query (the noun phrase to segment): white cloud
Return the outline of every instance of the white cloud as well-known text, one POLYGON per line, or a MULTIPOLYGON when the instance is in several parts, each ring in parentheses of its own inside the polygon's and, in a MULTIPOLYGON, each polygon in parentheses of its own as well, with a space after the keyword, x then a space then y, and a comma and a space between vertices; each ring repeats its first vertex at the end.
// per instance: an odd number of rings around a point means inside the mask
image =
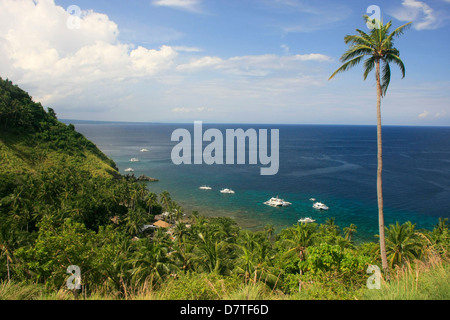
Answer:
POLYGON ((334 60, 328 56, 321 54, 314 53, 312 54, 304 54, 302 55, 300 54, 293 56, 294 61, 295 60, 304 61, 308 61, 327 62, 334 60))
POLYGON ((177 52, 172 48, 168 46, 162 46, 160 50, 148 49, 140 47, 130 52, 130 57, 133 68, 139 71, 143 71, 149 74, 154 74, 163 69, 169 68, 173 64, 174 60, 177 56, 177 52))
POLYGON ((389 13, 393 16, 393 17, 401 21, 408 22, 413 20, 413 26, 416 30, 420 30, 435 29, 441 27, 443 22, 443 18, 432 8, 426 3, 421 1, 415 0, 402 0, 402 7, 396 9, 389 13))
POLYGON ((329 57, 322 54, 301 54, 285 56, 282 56, 270 54, 265 54, 263 55, 239 56, 224 59, 217 57, 211 57, 207 56, 192 60, 188 63, 177 66, 177 69, 181 71, 196 71, 202 69, 210 69, 221 70, 226 73, 254 76, 266 76, 274 71, 281 70, 301 69, 302 65, 298 63, 311 61, 320 62, 328 62, 333 60, 329 57))
POLYGON ((0 72, 2 77, 8 77, 23 85, 36 88, 37 98, 45 104, 70 95, 75 91, 89 90, 94 91, 94 87, 104 82, 112 83, 122 81, 126 79, 136 79, 152 76, 170 67, 178 54, 173 48, 166 46, 156 49, 136 48, 132 45, 120 43, 118 39, 119 31, 117 25, 105 15, 91 11, 82 11, 80 29, 71 29, 67 27, 67 21, 72 17, 64 8, 55 5, 54 0, 1 0, 0 5, 0 54, 2 58, 0 62, 0 72))
POLYGON ((283 44, 280 46, 286 56, 287 55, 290 53, 290 49, 288 45, 284 44, 283 44))
POLYGON ((181 71, 197 70, 202 68, 209 67, 216 67, 220 66, 223 62, 222 58, 216 57, 204 56, 206 57, 199 58, 192 61, 186 64, 184 64, 177 66, 177 69, 181 71))
POLYGON ((182 113, 186 114, 193 113, 212 112, 214 110, 211 108, 202 107, 194 108, 179 107, 177 108, 173 108, 172 111, 174 113, 182 113))
POLYGON ((432 113, 431 113, 427 110, 426 110, 418 116, 420 119, 441 119, 446 117, 447 116, 447 112, 443 110, 439 111, 435 111, 432 113))
POLYGON ((202 2, 199 0, 154 0, 152 5, 158 6, 162 6, 169 7, 177 9, 180 9, 192 12, 199 13, 201 12, 200 3, 202 2))
POLYGON ((440 111, 436 113, 434 117, 434 118, 438 119, 446 117, 447 113, 446 111, 440 111))
MULTIPOLYGON (((198 115, 209 121, 232 121, 237 113, 245 111, 247 115, 256 121, 271 119, 272 108, 278 108, 301 104, 315 103, 314 99, 298 98, 309 95, 326 82, 329 71, 326 62, 333 60, 329 57, 318 53, 281 55, 269 54, 236 56, 228 58, 202 55, 203 50, 194 46, 173 46, 163 45, 157 48, 148 48, 118 41, 120 32, 117 24, 106 15, 89 10, 82 12, 79 30, 67 28, 67 20, 71 17, 65 8, 55 5, 54 0, 0 0, 0 77, 10 79, 22 87, 45 106, 55 108, 61 117, 84 119, 141 121, 171 121, 176 117, 184 120, 198 115), (261 113, 258 119, 253 115, 256 107, 261 113)), ((289 112, 287 120, 294 121, 289 112)))
POLYGON ((200 48, 196 47, 178 46, 176 46, 172 48, 179 52, 190 52, 188 53, 196 52, 200 52, 204 51, 200 48))
POLYGON ((420 118, 427 118, 429 114, 429 113, 426 109, 423 113, 419 114, 418 118, 419 117, 420 118))

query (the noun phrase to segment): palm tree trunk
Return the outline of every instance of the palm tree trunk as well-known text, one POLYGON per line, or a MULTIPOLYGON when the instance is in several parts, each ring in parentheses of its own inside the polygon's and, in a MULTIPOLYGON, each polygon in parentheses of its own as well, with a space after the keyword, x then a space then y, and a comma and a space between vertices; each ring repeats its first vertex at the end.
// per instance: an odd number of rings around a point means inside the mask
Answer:
POLYGON ((378 162, 377 171, 377 195, 378 203, 379 223, 380 245, 381 258, 382 262, 382 267, 385 273, 385 275, 388 279, 388 265, 386 252, 385 237, 385 228, 384 223, 383 204, 382 181, 382 171, 383 167, 382 158, 382 134, 381 111, 381 102, 382 92, 380 74, 380 60, 378 59, 376 63, 376 70, 377 92, 377 147, 378 153, 377 158, 378 162))

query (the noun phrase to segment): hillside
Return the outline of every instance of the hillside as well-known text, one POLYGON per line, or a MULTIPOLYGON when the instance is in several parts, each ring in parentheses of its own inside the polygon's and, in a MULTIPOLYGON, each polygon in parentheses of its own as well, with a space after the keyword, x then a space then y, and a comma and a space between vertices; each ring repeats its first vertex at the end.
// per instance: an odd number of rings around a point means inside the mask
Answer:
POLYGON ((9 173, 22 174, 28 172, 35 172, 42 169, 49 168, 61 163, 68 163, 79 168, 89 171, 95 176, 113 177, 118 175, 115 163, 105 155, 91 142, 75 130, 73 125, 66 125, 58 121, 54 110, 49 108, 47 113, 40 103, 34 102, 29 94, 7 80, 0 79, 0 174, 9 173))

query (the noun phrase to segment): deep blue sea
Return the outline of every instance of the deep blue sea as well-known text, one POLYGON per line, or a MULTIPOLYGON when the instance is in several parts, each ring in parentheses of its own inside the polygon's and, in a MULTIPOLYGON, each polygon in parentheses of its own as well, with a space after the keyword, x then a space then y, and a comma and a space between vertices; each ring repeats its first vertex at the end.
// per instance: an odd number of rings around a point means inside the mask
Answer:
MULTIPOLYGON (((270 129, 279 129, 280 135, 279 143, 280 169, 276 176, 260 176, 260 165, 174 165, 171 159, 172 148, 178 143, 171 141, 172 132, 181 127, 193 132, 194 124, 119 123, 66 121, 74 124, 76 129, 97 145, 104 153, 115 161, 122 173, 127 168, 132 167, 136 176, 143 174, 161 180, 156 183, 149 183, 149 190, 158 193, 168 190, 175 201, 188 212, 195 210, 206 216, 225 216, 234 218, 242 227, 257 230, 270 223, 278 229, 291 226, 304 217, 311 217, 321 224, 331 217, 335 218, 335 223, 343 228, 353 223, 357 226, 356 240, 375 240, 374 235, 378 233, 378 220, 376 186, 377 154, 375 126, 291 125, 247 125, 225 124, 203 125, 204 130, 215 127, 225 133, 225 129, 270 129), (292 203, 291 207, 273 208, 262 203, 274 196, 278 196, 292 203), (315 198, 330 207, 328 211, 313 210, 311 198, 315 198), (223 188, 232 188, 236 194, 223 194, 219 192, 223 188), (203 185, 211 186, 214 190, 206 191, 198 189, 203 185), (139 158, 140 162, 131 164, 130 158, 139 158), (141 148, 147 148, 150 152, 140 153, 141 148)), ((385 126, 383 130, 383 159, 384 163, 383 186, 386 225, 409 220, 417 224, 417 228, 432 229, 439 217, 450 218, 450 127, 407 127, 385 126)))

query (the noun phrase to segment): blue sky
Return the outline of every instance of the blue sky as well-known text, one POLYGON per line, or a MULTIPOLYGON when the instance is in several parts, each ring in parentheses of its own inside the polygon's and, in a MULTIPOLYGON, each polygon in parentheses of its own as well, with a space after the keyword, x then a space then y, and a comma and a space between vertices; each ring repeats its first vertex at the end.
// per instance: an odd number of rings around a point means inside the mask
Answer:
POLYGON ((24 88, 38 101, 56 110, 60 118, 72 119, 157 122, 192 122, 196 120, 207 122, 327 124, 376 124, 376 95, 374 75, 363 81, 361 65, 329 82, 328 78, 339 66, 339 58, 347 47, 342 39, 357 28, 369 31, 361 18, 371 4, 380 6, 384 21, 392 20, 395 27, 413 20, 413 27, 395 42, 407 69, 406 79, 402 79, 398 70, 393 71, 390 89, 382 103, 383 123, 390 125, 450 125, 450 63, 448 58, 450 34, 450 0, 351 1, 255 0, 94 0, 1 0, 0 5, 0 64, 0 76, 10 79, 24 88), (80 11, 68 11, 69 6, 76 6, 80 11))

